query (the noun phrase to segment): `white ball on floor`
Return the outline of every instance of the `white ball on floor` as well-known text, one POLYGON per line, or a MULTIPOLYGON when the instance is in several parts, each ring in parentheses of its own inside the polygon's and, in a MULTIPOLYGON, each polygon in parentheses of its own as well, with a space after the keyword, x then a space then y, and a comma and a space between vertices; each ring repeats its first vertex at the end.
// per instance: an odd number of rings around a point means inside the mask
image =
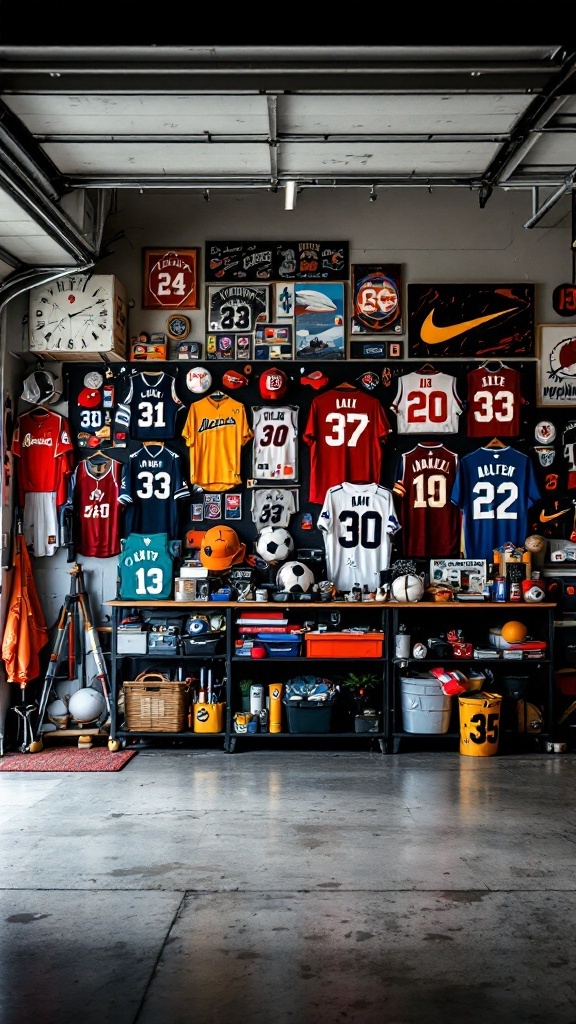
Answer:
POLYGON ((101 692, 92 687, 82 687, 70 696, 68 708, 70 714, 75 721, 81 724, 86 724, 94 721, 100 717, 103 713, 105 708, 105 698, 101 692))

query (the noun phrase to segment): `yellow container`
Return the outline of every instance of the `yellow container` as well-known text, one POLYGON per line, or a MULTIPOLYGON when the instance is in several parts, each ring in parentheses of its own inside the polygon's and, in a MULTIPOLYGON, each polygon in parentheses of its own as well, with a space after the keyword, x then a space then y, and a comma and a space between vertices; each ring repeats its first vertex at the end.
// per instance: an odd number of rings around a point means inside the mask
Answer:
POLYGON ((500 729, 500 714, 502 699, 500 695, 480 691, 475 694, 468 693, 459 695, 460 747, 460 754, 474 756, 489 756, 497 754, 500 729))
POLYGON ((223 731, 224 725, 224 715, 226 704, 224 703, 193 703, 192 727, 194 732, 203 733, 218 733, 223 731))

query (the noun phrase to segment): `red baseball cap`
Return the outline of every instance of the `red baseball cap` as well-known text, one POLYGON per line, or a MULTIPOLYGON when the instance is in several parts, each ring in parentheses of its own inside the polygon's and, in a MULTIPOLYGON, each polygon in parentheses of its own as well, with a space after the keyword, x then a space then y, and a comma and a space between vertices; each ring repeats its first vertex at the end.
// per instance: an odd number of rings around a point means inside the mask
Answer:
POLYGON ((241 373, 235 370, 230 370, 223 373, 222 384, 229 389, 236 389, 244 386, 248 384, 247 378, 241 373))
POLYGON ((102 399, 101 392, 85 387, 80 393, 78 397, 78 404, 85 408, 95 408, 101 403, 102 399))
POLYGON ((317 390, 329 383, 329 378, 320 370, 316 370, 311 373, 301 377, 301 383, 312 387, 317 390))
POLYGON ((283 397, 286 391, 288 383, 288 377, 284 371, 273 366, 261 375, 259 383, 260 393, 263 399, 277 400, 283 397))

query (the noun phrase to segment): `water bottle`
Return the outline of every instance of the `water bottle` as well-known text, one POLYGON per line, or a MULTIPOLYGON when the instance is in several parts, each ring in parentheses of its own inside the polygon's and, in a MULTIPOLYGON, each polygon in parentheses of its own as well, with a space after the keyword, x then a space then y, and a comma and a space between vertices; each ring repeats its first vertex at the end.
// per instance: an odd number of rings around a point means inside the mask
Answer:
POLYGON ((398 628, 395 639, 395 657, 399 659, 406 660, 410 658, 411 644, 411 637, 405 624, 401 623, 398 628))

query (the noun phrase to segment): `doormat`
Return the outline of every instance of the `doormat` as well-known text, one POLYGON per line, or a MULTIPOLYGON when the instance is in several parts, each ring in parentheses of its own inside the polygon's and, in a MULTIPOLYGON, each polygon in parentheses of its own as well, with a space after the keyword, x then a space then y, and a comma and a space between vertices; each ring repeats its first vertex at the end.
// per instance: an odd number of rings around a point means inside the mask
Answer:
POLYGON ((14 752, 0 757, 0 772, 113 772, 121 770, 137 753, 137 751, 122 751, 114 752, 96 747, 86 750, 75 748, 60 747, 47 749, 35 754, 14 752))

